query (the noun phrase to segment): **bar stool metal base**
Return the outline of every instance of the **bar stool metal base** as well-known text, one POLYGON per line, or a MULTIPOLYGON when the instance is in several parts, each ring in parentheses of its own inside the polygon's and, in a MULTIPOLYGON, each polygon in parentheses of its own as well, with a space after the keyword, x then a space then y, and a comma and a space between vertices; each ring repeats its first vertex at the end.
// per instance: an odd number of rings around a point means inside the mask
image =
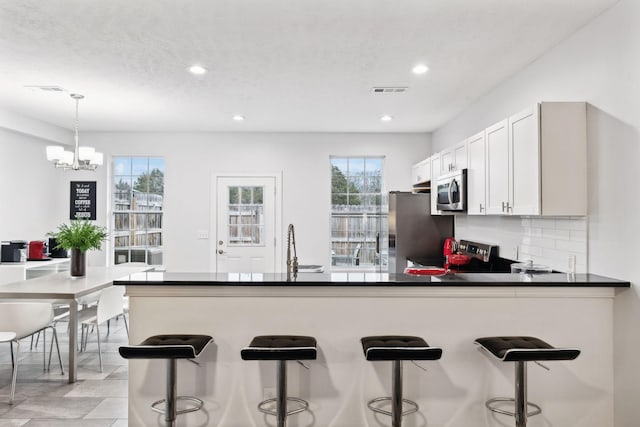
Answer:
MULTIPOLYGON (((305 400, 299 398, 293 397, 287 397, 286 400, 290 402, 295 402, 301 405, 294 409, 287 410, 286 415, 287 416, 299 413, 304 411, 309 408, 309 403, 305 400)), ((257 407, 259 411, 270 415, 277 416, 278 412, 275 410, 269 409, 264 406, 266 406, 273 403, 277 403, 278 399, 276 398, 271 398, 263 401, 259 403, 257 407)))
MULTIPOLYGON (((486 408, 494 412, 515 417, 517 412, 498 408, 499 404, 506 402, 516 404, 515 398, 499 397, 498 397, 487 400, 485 403, 486 408)), ((542 411, 540 406, 536 404, 528 401, 526 405, 535 409, 527 413, 528 417, 540 414, 542 411)))
MULTIPOLYGON (((204 403, 201 399, 191 396, 177 396, 175 401, 188 401, 194 404, 194 407, 187 408, 180 410, 176 410, 176 415, 192 412, 198 411, 203 407, 204 403)), ((166 402, 166 399, 161 399, 151 404, 151 409, 155 412, 162 414, 166 414, 166 410, 158 408, 157 406, 166 402)))
MULTIPOLYGON (((383 402, 393 402, 393 397, 380 397, 370 400, 367 404, 368 408, 374 412, 380 413, 388 416, 392 416, 393 414, 391 411, 385 410, 375 406, 376 403, 383 402)), ((402 402, 410 406, 410 408, 406 410, 402 409, 401 416, 408 415, 416 412, 419 410, 419 406, 416 402, 406 399, 402 399, 402 402)))

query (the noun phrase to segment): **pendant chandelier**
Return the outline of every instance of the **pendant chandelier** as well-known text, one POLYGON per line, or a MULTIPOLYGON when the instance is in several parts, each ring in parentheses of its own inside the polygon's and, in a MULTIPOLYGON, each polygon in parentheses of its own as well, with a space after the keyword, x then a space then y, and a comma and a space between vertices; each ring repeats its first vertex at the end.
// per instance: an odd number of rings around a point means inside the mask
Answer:
POLYGON ((65 150, 63 146, 46 146, 46 152, 47 160, 53 162, 56 168, 61 168, 67 170, 95 170, 98 166, 103 164, 103 153, 98 152, 92 147, 80 147, 78 136, 78 109, 79 101, 85 97, 80 94, 71 94, 70 96, 76 101, 75 126, 75 144, 73 152, 65 150))

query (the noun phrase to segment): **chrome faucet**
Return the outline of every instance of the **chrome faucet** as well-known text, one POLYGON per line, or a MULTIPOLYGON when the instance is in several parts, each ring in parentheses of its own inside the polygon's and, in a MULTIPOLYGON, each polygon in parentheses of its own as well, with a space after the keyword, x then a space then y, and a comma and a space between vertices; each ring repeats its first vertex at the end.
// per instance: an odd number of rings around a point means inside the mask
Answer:
POLYGON ((295 237, 295 233, 293 224, 289 224, 288 228, 287 241, 287 280, 290 280, 291 276, 291 273, 293 273, 295 279, 297 277, 298 269, 298 262, 296 248, 295 237), (291 256, 291 248, 293 245, 293 259, 291 256))

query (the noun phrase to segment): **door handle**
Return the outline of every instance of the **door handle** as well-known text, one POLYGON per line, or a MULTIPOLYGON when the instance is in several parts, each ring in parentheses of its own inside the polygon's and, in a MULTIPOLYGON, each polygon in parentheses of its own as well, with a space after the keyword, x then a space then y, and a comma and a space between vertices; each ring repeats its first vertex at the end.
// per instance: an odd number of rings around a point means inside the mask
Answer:
POLYGON ((505 212, 505 203, 503 200, 502 205, 502 212, 505 212))
POLYGON ((223 254, 226 252, 224 250, 220 249, 218 250, 218 254, 223 254))
POLYGON ((481 202, 479 205, 479 211, 482 212, 484 208, 481 202))

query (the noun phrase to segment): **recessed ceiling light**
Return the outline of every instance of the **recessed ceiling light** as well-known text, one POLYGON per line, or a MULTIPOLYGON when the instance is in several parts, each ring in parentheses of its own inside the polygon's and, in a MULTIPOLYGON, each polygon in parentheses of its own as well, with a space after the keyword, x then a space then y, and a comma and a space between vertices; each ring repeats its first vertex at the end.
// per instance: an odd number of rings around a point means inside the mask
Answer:
POLYGON ((393 117, 389 115, 384 115, 380 117, 380 120, 384 122, 389 122, 393 120, 393 117))
POLYGON ((207 71, 207 69, 199 65, 193 65, 188 68, 188 70, 193 74, 198 75, 202 75, 206 73, 207 71))
POLYGON ((429 67, 423 64, 418 64, 413 67, 412 72, 415 74, 423 74, 429 71, 429 67))
POLYGON ((245 120, 245 117, 241 115, 235 115, 231 118, 235 121, 240 122, 245 120))

